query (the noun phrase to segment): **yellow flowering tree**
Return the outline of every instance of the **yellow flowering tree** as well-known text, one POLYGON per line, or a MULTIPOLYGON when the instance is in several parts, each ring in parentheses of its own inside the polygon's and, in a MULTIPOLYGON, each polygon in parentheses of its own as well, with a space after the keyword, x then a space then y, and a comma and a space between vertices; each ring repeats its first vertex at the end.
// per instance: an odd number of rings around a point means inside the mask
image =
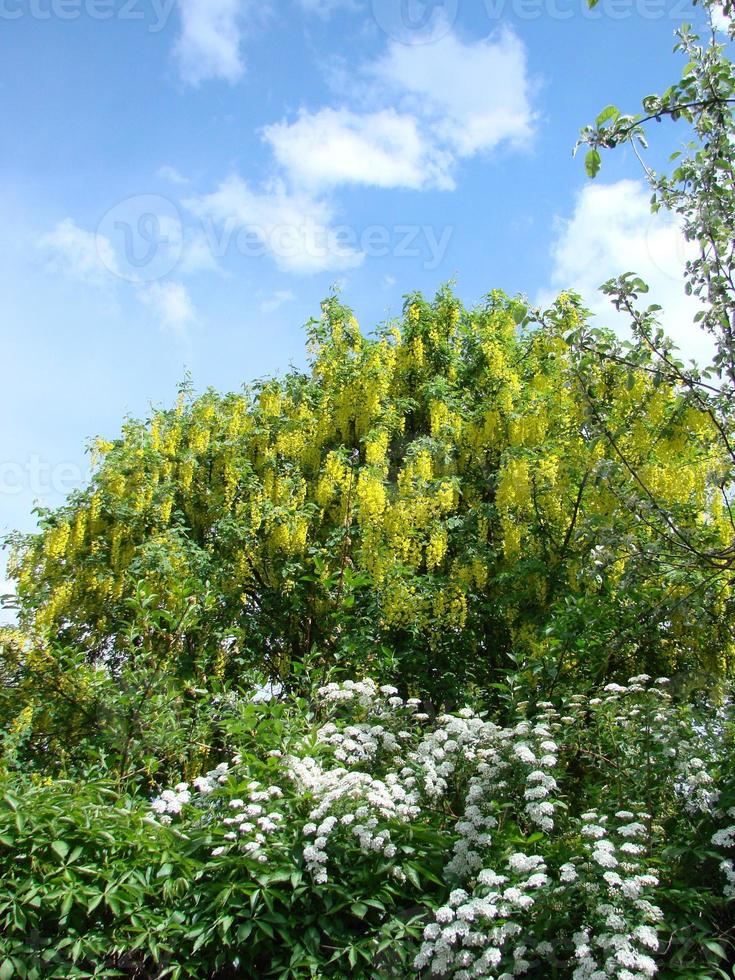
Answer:
POLYGON ((654 512, 643 521, 627 504, 632 481, 607 439, 590 427, 586 395, 592 393, 606 425, 682 526, 695 528, 714 542, 727 540, 727 519, 716 491, 721 464, 711 420, 673 384, 655 382, 643 362, 632 367, 604 361, 580 378, 577 353, 567 342, 586 318, 575 296, 563 295, 540 323, 531 323, 524 304, 494 292, 475 309, 465 309, 448 288, 430 302, 418 295, 407 297, 402 318, 366 337, 347 308, 332 296, 308 328, 309 367, 228 395, 182 393, 175 407, 124 425, 119 440, 95 443, 96 466, 90 485, 57 511, 44 513, 39 533, 15 539, 14 568, 24 629, 85 650, 88 658, 114 666, 144 653, 184 678, 198 672, 230 679, 246 666, 261 665, 271 676, 289 679, 295 665, 329 663, 391 670, 406 684, 425 691, 501 680, 510 657, 549 686, 567 669, 601 676, 633 668, 661 671, 728 670, 727 622, 732 600, 727 580, 708 591, 704 575, 668 560, 654 512), (139 625, 141 593, 160 619, 139 625))
MULTIPOLYGON (((638 521, 648 523, 660 536, 658 552, 666 553, 669 569, 677 565, 680 583, 688 582, 687 568, 695 572, 691 585, 700 595, 691 617, 721 604, 735 580, 735 512, 732 507, 735 478, 735 191, 733 176, 735 169, 735 71, 730 50, 735 31, 730 5, 719 0, 704 0, 697 29, 686 23, 676 30, 675 52, 681 57, 681 76, 660 94, 644 96, 639 112, 628 114, 610 104, 581 133, 578 146, 587 145, 585 161, 588 175, 594 179, 603 161, 600 153, 628 143, 634 148, 651 191, 651 212, 669 212, 689 244, 687 262, 682 264, 682 290, 699 301, 700 308, 692 318, 691 330, 705 330, 712 356, 702 364, 686 363, 666 332, 667 312, 655 304, 647 305, 648 285, 633 272, 623 273, 599 287, 630 324, 629 340, 620 340, 582 321, 569 337, 577 355, 577 374, 582 377, 606 362, 647 372, 656 386, 677 392, 677 410, 694 432, 716 433, 713 498, 706 519, 681 522, 667 482, 674 481, 681 497, 691 491, 691 471, 675 475, 636 456, 601 409, 593 386, 579 383, 587 408, 587 429, 608 442, 610 454, 629 475, 631 491, 625 501, 638 521), (655 126, 665 118, 684 128, 681 150, 671 155, 667 170, 653 169, 642 157, 655 126)), ((732 627, 723 647, 735 639, 732 627)))

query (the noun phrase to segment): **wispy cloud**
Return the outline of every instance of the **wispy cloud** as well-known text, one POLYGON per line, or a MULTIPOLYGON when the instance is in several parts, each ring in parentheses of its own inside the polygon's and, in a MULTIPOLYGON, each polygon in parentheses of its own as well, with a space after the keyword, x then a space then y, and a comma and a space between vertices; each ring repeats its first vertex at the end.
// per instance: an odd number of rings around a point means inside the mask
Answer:
POLYGON ((254 13, 253 0, 178 0, 180 19, 180 31, 175 43, 174 54, 182 79, 188 84, 195 86, 208 79, 220 79, 233 83, 240 79, 246 69, 241 48, 247 21, 254 13))
POLYGON ((286 303, 294 300, 296 295, 290 290, 278 290, 269 298, 260 302, 260 311, 264 313, 273 313, 286 303))
POLYGON ((112 244, 105 236, 83 229, 68 217, 57 224, 51 231, 40 236, 36 242, 46 257, 50 269, 54 272, 91 285, 100 286, 109 285, 110 277, 118 268, 117 258, 112 244))
POLYGON ((693 253, 674 218, 661 212, 655 215, 650 212, 650 193, 643 181, 623 180, 617 182, 588 184, 577 197, 571 218, 560 222, 552 249, 553 268, 548 289, 541 294, 539 301, 546 306, 558 291, 571 288, 580 293, 586 305, 596 316, 599 322, 626 334, 629 326, 626 316, 614 310, 608 298, 599 292, 598 287, 606 280, 630 271, 640 276, 651 288, 642 301, 646 304, 657 303, 664 309, 660 315, 663 329, 677 344, 685 357, 706 361, 712 356, 711 341, 692 321, 701 304, 685 294, 683 275, 685 261, 693 253))
POLYGON ((358 74, 370 82, 367 90, 356 84, 352 93, 352 102, 368 101, 380 107, 328 107, 315 111, 302 110, 294 121, 284 120, 266 127, 263 134, 279 165, 292 182, 318 190, 350 184, 388 188, 453 190, 456 185, 454 174, 459 159, 506 145, 517 150, 528 144, 533 132, 534 116, 524 45, 511 30, 503 30, 490 38, 465 43, 450 31, 427 45, 407 45, 392 41, 382 57, 362 67, 358 74))
POLYGON ((355 11, 359 9, 360 5, 358 0, 296 0, 297 5, 302 8, 305 12, 316 15, 323 19, 328 18, 336 12, 343 9, 355 11))
POLYGON ((188 291, 182 283, 173 281, 152 282, 145 286, 140 295, 143 302, 151 309, 162 326, 179 334, 185 332, 186 327, 195 320, 195 311, 188 291))
POLYGON ((504 144, 516 149, 526 144, 531 137, 534 119, 525 48, 518 36, 509 29, 503 29, 490 37, 472 42, 464 42, 452 31, 445 33, 430 44, 410 45, 392 42, 387 52, 368 71, 404 109, 414 112, 421 119, 436 141, 461 157, 494 149, 504 144))
MULTIPOLYGON (((195 318, 194 309, 186 287, 181 283, 170 280, 148 282, 134 279, 122 274, 119 258, 110 240, 103 235, 83 229, 68 217, 59 223, 50 231, 38 237, 36 244, 50 271, 67 279, 115 292, 127 290, 154 313, 161 326, 172 329, 181 334, 195 318)), ((205 257, 209 261, 214 261, 208 251, 205 257)), ((189 250, 184 256, 194 254, 189 250)), ((195 266, 197 260, 190 258, 195 266)))
POLYGON ((189 179, 183 175, 173 166, 167 164, 161 166, 157 172, 157 176, 161 179, 175 185, 182 186, 186 185, 190 183, 189 179))
POLYGON ((224 251, 229 240, 237 235, 240 254, 256 256, 268 252, 281 269, 298 273, 311 273, 325 270, 350 268, 361 263, 364 258, 360 252, 341 243, 333 227, 334 213, 330 203, 307 192, 290 189, 280 180, 271 181, 262 191, 253 190, 241 177, 233 175, 222 182, 213 193, 183 202, 194 214, 219 224, 220 248, 224 251), (239 234, 246 231, 250 238, 242 240, 239 234))
POLYGON ((525 52, 522 42, 508 29, 479 41, 465 42, 449 31, 429 45, 413 46, 389 42, 382 57, 357 69, 362 83, 343 93, 342 105, 300 111, 294 119, 284 119, 264 127, 263 138, 273 152, 273 176, 257 189, 237 174, 226 179, 211 193, 184 202, 194 214, 220 223, 223 233, 247 229, 283 270, 305 273, 351 268, 365 258, 353 242, 341 242, 336 220, 335 190, 356 185, 381 189, 454 190, 456 183, 455 173, 462 158, 506 145, 518 151, 531 139, 534 120, 525 52))

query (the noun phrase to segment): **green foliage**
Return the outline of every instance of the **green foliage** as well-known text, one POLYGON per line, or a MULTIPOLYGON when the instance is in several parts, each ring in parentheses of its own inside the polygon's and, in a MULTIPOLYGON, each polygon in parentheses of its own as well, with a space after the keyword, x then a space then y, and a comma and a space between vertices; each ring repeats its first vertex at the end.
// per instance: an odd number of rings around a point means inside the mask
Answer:
MULTIPOLYGON (((600 955, 596 937, 615 932, 638 955, 655 957, 662 977, 715 978, 732 950, 731 909, 721 896, 729 876, 718 867, 735 846, 735 827, 723 810, 735 803, 732 709, 704 702, 698 707, 675 703, 662 686, 637 677, 627 686, 613 685, 591 697, 577 694, 534 705, 517 684, 502 717, 486 721, 469 710, 432 719, 371 681, 331 683, 309 698, 261 703, 234 698, 227 730, 236 754, 195 781, 164 792, 151 805, 90 772, 84 780, 50 780, 17 774, 0 779, 0 963, 5 977, 131 976, 144 977, 402 977, 422 974, 420 962, 436 962, 434 921, 442 926, 478 902, 470 921, 479 933, 513 921, 520 930, 494 940, 504 957, 529 959, 531 977, 571 976, 580 930, 587 930, 591 956, 600 955), (511 876, 509 898, 482 882, 497 871, 511 876), (620 880, 651 905, 627 901, 620 880), (617 925, 607 920, 611 901, 618 909, 617 925), (526 864, 538 878, 524 885, 526 864), (487 921, 480 910, 501 903, 487 921), (529 897, 515 909, 512 894, 529 897)), ((448 941, 445 974, 461 976, 462 941, 448 941)))
MULTIPOLYGON (((657 384, 678 386, 686 403, 707 415, 716 434, 724 464, 718 482, 722 508, 728 513, 729 535, 720 543, 708 539, 708 527, 683 527, 633 458, 621 456, 638 482, 638 511, 656 509, 664 517, 666 541, 681 562, 710 568, 713 578, 731 578, 735 560, 735 525, 731 511, 733 477, 735 473, 735 419, 733 412, 735 389, 735 255, 733 248, 735 201, 733 141, 735 137, 735 69, 728 55, 728 45, 714 29, 714 16, 732 13, 731 5, 707 1, 703 5, 713 24, 709 39, 704 42, 687 23, 676 32, 676 51, 686 60, 680 79, 661 93, 645 96, 641 114, 623 114, 614 106, 607 106, 592 125, 583 128, 578 145, 589 145, 585 163, 588 176, 595 177, 601 165, 600 150, 629 144, 638 155, 652 193, 651 212, 664 210, 675 216, 694 253, 683 270, 684 291, 702 301, 694 323, 710 335, 715 353, 710 365, 685 364, 660 325, 665 313, 658 305, 640 306, 640 297, 648 288, 634 273, 626 273, 601 286, 617 308, 629 316, 633 342, 612 342, 583 329, 576 342, 588 357, 580 364, 583 373, 604 362, 630 365, 633 370, 645 363, 657 384), (684 148, 671 156, 671 173, 656 173, 639 155, 647 146, 647 133, 653 123, 666 119, 686 127, 684 148)), ((591 430, 611 437, 595 414, 599 406, 596 398, 589 398, 591 430)), ((735 35, 730 21, 729 42, 735 35)))
POLYGON ((146 820, 145 807, 121 796, 113 785, 90 776, 89 782, 49 781, 41 785, 5 778, 0 784, 0 856, 4 869, 0 900, 2 967, 4 977, 130 976, 129 968, 147 958, 157 959, 173 950, 184 918, 174 910, 174 901, 167 910, 162 900, 166 895, 182 897, 191 889, 192 863, 181 845, 171 856, 161 851, 161 837, 146 820), (159 874, 164 858, 170 859, 171 874, 164 879, 159 874))

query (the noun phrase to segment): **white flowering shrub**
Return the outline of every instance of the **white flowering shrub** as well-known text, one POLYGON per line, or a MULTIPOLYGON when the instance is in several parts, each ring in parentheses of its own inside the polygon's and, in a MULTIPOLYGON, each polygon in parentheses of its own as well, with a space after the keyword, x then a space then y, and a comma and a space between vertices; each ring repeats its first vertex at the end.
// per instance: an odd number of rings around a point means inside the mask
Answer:
POLYGON ((726 977, 735 889, 735 775, 731 703, 677 703, 666 680, 640 676, 590 694, 576 693, 549 701, 517 700, 492 716, 469 706, 444 714, 371 679, 325 684, 310 698, 233 701, 223 760, 160 789, 143 805, 111 786, 51 784, 6 796, 0 810, 0 859, 7 868, 0 898, 0 965, 4 977, 115 975, 166 977, 503 977, 639 980, 650 977, 726 977))
POLYGON ((296 729, 277 747, 267 746, 257 762, 237 756, 188 785, 180 784, 153 799, 150 818, 190 833, 207 829, 209 873, 293 875, 312 897, 348 892, 361 915, 367 933, 348 967, 381 961, 381 975, 458 977, 570 976, 576 980, 635 980, 665 973, 676 949, 697 947, 697 937, 667 924, 674 868, 666 869, 667 849, 688 834, 692 845, 710 843, 722 853, 709 855, 724 874, 711 902, 716 906, 733 895, 735 826, 712 830, 727 815, 717 808, 723 786, 731 785, 727 759, 729 705, 697 713, 673 703, 667 680, 640 675, 626 685, 608 684, 597 696, 572 695, 555 704, 520 702, 504 726, 468 707, 449 714, 428 714, 417 699, 402 699, 395 688, 368 679, 324 685, 315 695, 315 722, 305 731, 296 729), (405 930, 399 956, 389 951, 387 927, 401 921, 405 930))

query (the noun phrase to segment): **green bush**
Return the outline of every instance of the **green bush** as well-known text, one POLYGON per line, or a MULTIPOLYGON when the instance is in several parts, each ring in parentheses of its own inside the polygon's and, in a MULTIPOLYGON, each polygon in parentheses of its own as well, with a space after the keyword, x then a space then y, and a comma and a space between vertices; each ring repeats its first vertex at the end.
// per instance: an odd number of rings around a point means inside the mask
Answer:
POLYGON ((340 977, 473 976, 588 977, 727 977, 724 967, 735 945, 730 923, 735 883, 735 809, 734 720, 730 702, 691 707, 668 694, 669 684, 642 676, 590 695, 572 694, 553 704, 521 699, 521 689, 506 688, 505 716, 490 720, 469 707, 445 715, 370 680, 324 684, 312 698, 233 699, 225 733, 232 753, 215 767, 145 798, 130 796, 106 779, 44 781, 17 772, 3 777, 0 813, 0 858, 5 868, 0 901, 0 977, 126 976, 151 977, 340 977))

